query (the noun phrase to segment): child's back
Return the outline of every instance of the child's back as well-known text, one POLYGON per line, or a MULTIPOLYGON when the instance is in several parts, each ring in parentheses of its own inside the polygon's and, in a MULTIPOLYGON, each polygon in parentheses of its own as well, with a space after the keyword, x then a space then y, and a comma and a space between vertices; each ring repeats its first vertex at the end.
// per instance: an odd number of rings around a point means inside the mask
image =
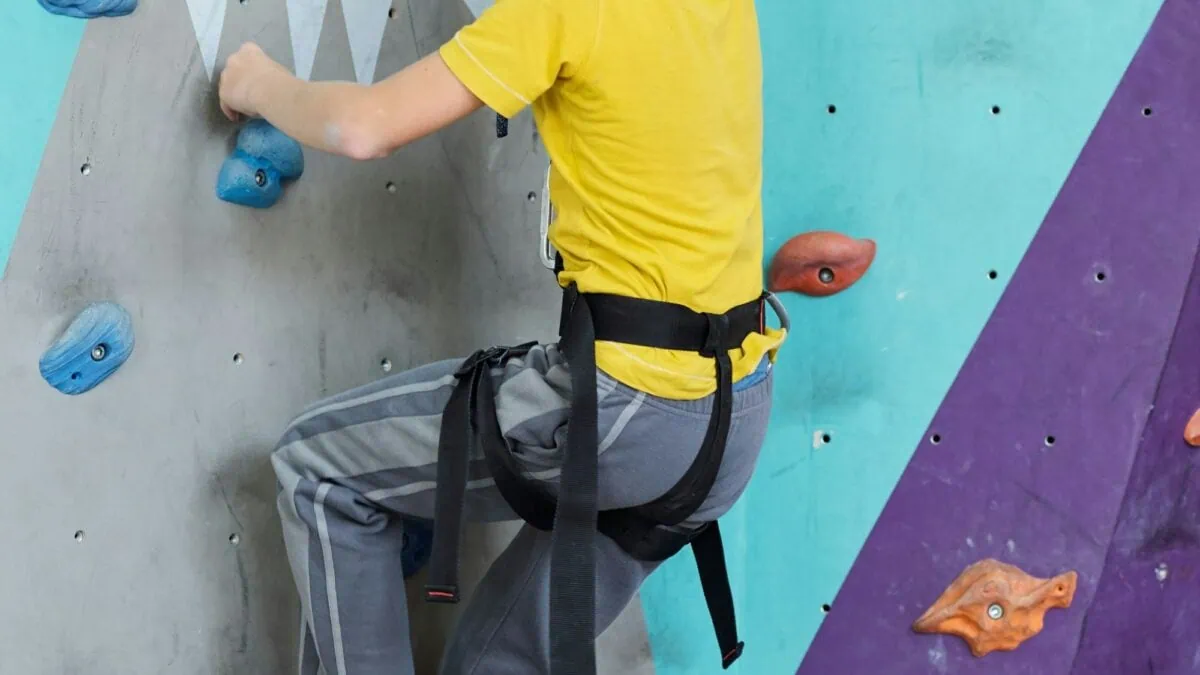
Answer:
MULTIPOLYGON (((565 263, 562 283, 577 282, 581 291, 613 293, 682 304, 698 311, 719 313, 756 298, 762 291, 761 151, 762 145, 761 61, 753 0, 500 0, 440 51, 449 68, 488 106, 510 118, 530 104, 553 164, 551 190, 558 217, 550 234, 565 263)), ((659 397, 697 399, 713 392, 712 361, 693 353, 677 353, 627 345, 599 344, 597 365, 628 385, 659 397)), ((778 333, 752 334, 735 360, 735 379, 747 374, 778 341, 778 333)))

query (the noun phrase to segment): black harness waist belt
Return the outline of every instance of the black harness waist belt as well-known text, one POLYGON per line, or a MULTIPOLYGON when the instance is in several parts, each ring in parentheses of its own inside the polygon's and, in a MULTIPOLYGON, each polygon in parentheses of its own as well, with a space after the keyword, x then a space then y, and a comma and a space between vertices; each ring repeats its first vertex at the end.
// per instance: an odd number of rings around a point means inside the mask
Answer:
POLYGON ((765 295, 722 314, 701 314, 681 305, 606 294, 582 294, 571 287, 564 291, 559 344, 568 360, 572 389, 566 445, 557 499, 543 486, 527 478, 510 451, 497 420, 491 370, 511 358, 525 355, 536 343, 481 350, 467 359, 456 373, 457 383, 444 411, 439 446, 434 539, 425 599, 435 602, 458 602, 458 557, 469 460, 482 454, 501 494, 517 515, 537 529, 551 532, 550 627, 550 662, 552 675, 591 675, 595 673, 595 531, 609 537, 633 558, 645 561, 664 561, 691 544, 722 656, 723 667, 728 668, 742 653, 718 524, 713 521, 692 529, 679 526, 699 509, 711 490, 721 466, 730 424, 733 393, 731 350, 739 347, 750 333, 765 332, 765 295), (600 341, 698 353, 715 360, 716 393, 706 435, 692 465, 668 492, 652 502, 631 508, 597 511, 598 440, 595 343, 600 341))

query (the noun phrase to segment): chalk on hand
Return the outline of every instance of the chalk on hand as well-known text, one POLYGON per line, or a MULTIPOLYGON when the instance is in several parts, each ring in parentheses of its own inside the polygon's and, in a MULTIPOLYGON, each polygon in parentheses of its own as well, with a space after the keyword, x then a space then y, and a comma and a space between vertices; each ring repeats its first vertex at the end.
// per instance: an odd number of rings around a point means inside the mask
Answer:
POLYGON ((254 208, 267 208, 275 204, 282 192, 284 183, 298 179, 304 171, 304 159, 301 145, 264 120, 256 119, 247 123, 239 133, 235 151, 223 164, 217 180, 216 192, 219 199, 232 203, 254 208))

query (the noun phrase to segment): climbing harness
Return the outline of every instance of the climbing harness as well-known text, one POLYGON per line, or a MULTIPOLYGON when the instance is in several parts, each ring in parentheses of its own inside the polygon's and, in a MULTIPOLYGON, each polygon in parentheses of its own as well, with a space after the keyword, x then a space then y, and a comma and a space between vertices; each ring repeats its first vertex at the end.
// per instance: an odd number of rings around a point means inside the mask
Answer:
MULTIPOLYGON (((698 510, 711 490, 721 467, 731 420, 733 389, 731 350, 739 347, 750 333, 765 331, 765 307, 769 303, 787 330, 787 315, 770 292, 721 314, 698 313, 682 305, 608 294, 580 293, 573 284, 564 289, 558 342, 568 361, 572 388, 566 445, 557 500, 544 486, 526 478, 504 439, 496 414, 491 370, 528 353, 537 342, 480 350, 464 361, 455 374, 457 381, 443 414, 437 473, 435 532, 425 595, 428 602, 458 602, 458 557, 470 457, 482 455, 501 495, 520 518, 539 530, 552 532, 549 613, 551 674, 556 675, 590 675, 595 673, 595 531, 609 537, 633 558, 644 561, 664 561, 691 544, 725 669, 742 654, 719 528, 715 521, 690 529, 680 525, 698 510), (595 345, 598 340, 670 350, 695 352, 715 360, 717 386, 708 427, 698 455, 680 480, 663 497, 636 507, 597 511, 598 439, 595 345)), ((563 270, 560 256, 554 270, 563 270)))

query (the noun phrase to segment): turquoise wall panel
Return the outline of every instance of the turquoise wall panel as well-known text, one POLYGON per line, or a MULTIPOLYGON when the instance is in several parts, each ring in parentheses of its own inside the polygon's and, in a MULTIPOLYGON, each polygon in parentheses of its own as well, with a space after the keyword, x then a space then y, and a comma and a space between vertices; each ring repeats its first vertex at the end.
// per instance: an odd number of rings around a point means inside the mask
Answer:
POLYGON ((0 120, 4 120, 4 129, 0 136, 0 277, 3 272, 32 187, 85 26, 84 21, 52 15, 43 10, 36 0, 8 0, 0 4, 0 63, 4 64, 0 69, 0 120))
MULTIPOLYGON (((766 144, 765 217, 769 256, 791 236, 806 230, 829 229, 878 241, 877 261, 860 284, 831 299, 785 298, 795 328, 776 369, 775 415, 756 477, 740 504, 722 521, 746 653, 732 671, 757 674, 794 673, 847 572, 936 409, 1017 265, 1160 5, 1160 0, 1016 0, 1000 3, 971 0, 934 0, 918 5, 872 0, 811 1, 759 0, 765 68, 766 144)), ((657 672, 661 675, 720 673, 718 652, 690 553, 673 559, 645 585, 643 597, 657 672)))

